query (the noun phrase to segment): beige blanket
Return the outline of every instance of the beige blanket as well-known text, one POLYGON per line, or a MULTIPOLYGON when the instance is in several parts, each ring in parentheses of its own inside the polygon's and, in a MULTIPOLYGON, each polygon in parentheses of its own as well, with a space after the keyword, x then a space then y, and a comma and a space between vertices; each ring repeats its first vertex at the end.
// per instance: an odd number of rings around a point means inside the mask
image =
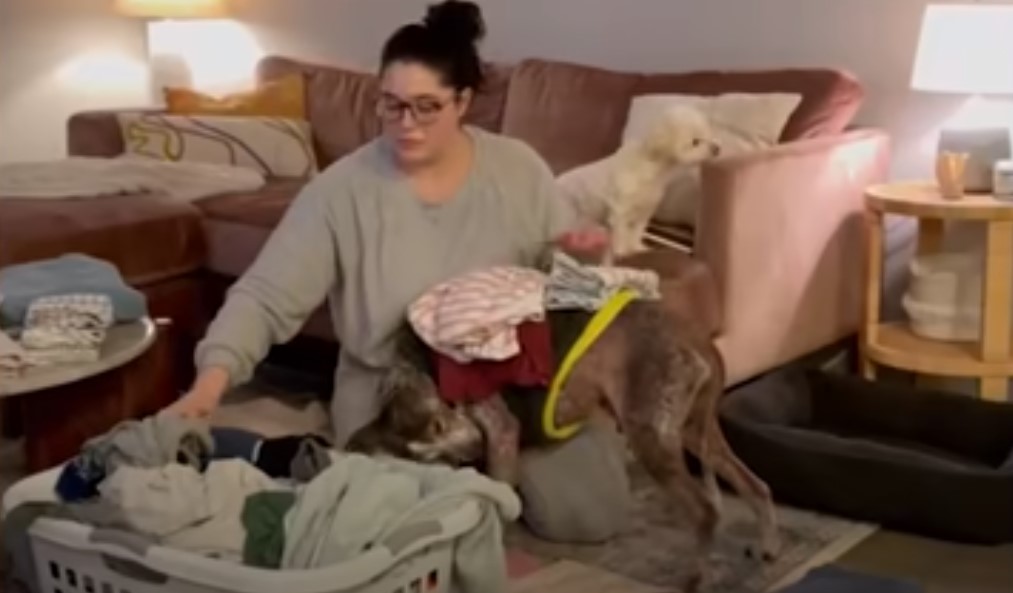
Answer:
POLYGON ((66 198, 83 198, 136 193, 164 194, 183 201, 190 201, 226 192, 249 191, 258 189, 264 185, 264 177, 257 171, 246 168, 202 163, 161 161, 127 157, 113 158, 85 158, 75 157, 52 161, 0 164, 0 199, 9 198, 53 199, 66 198))

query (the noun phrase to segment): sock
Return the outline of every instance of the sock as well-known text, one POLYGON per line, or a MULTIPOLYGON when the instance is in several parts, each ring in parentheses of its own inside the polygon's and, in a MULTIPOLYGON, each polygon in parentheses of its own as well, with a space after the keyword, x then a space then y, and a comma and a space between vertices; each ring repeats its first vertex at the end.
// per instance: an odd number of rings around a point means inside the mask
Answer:
POLYGON ((263 440, 255 464, 260 469, 271 477, 281 477, 292 478, 293 464, 304 445, 304 441, 309 441, 325 448, 330 447, 326 440, 316 435, 294 435, 263 440))
POLYGON ((79 457, 72 460, 65 465, 58 478, 55 486, 55 490, 59 498, 65 502, 76 502, 88 499, 98 494, 97 487, 105 476, 102 468, 92 466, 84 459, 79 457))
POLYGON ((251 463, 255 464, 264 439, 262 435, 241 429, 213 427, 211 431, 214 446, 213 459, 243 459, 251 463))

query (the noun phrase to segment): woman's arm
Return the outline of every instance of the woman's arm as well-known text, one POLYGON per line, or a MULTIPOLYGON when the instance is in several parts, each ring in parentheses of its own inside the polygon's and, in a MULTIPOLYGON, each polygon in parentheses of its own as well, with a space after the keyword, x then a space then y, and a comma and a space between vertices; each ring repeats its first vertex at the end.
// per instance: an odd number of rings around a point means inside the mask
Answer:
POLYGON ((309 315, 324 302, 328 292, 338 280, 337 244, 332 225, 328 202, 339 198, 340 188, 335 188, 326 174, 312 181, 293 202, 252 265, 228 291, 225 303, 210 326, 196 353, 198 377, 189 393, 173 407, 182 414, 199 416, 211 414, 228 387, 247 381, 272 345, 288 341, 297 333, 309 315))

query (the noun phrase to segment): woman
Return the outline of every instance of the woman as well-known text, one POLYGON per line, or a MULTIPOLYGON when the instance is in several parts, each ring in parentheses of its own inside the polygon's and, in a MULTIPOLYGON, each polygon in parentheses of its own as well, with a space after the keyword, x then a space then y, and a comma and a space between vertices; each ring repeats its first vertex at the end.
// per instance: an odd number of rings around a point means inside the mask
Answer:
MULTIPOLYGON (((427 288, 463 272, 492 264, 532 265, 552 241, 571 252, 589 254, 604 248, 609 237, 599 229, 572 231, 572 216, 553 195, 553 176, 542 160, 523 143, 462 125, 462 119, 483 79, 476 44, 485 32, 481 14, 475 4, 451 0, 430 8, 424 22, 404 26, 387 41, 382 54, 381 93, 376 110, 383 123, 382 136, 332 165, 313 180, 295 200, 251 267, 233 287, 195 355, 199 374, 191 390, 174 407, 184 415, 210 415, 229 386, 246 381, 272 345, 292 339, 308 316, 328 297, 341 348, 331 415, 336 442, 342 445, 354 431, 374 419, 383 403, 377 395, 380 377, 392 361, 395 335, 405 322, 406 307, 427 288)), ((564 539, 589 539, 579 534, 545 534, 564 539)), ((575 503, 561 500, 547 504, 565 509, 575 503)), ((580 490, 595 492, 597 484, 590 483, 580 490)))

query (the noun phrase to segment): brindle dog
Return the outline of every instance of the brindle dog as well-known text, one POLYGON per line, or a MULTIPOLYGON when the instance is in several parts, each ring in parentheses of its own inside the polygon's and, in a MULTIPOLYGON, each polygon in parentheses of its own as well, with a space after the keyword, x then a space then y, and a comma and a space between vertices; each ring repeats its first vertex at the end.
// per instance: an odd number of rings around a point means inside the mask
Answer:
MULTIPOLYGON (((760 549, 764 558, 773 558, 780 546, 770 489, 736 457, 721 431, 716 408, 724 386, 723 361, 709 336, 694 329, 695 325, 658 301, 637 301, 630 303, 575 366, 556 409, 556 426, 585 421, 603 412, 613 417, 625 434, 631 450, 654 480, 682 505, 694 523, 698 543, 699 571, 687 585, 694 590, 707 580, 709 553, 719 519, 719 492, 715 474, 725 480, 756 513, 761 531, 760 549), (687 451, 701 461, 703 485, 694 478, 684 459, 687 451)), ((461 411, 443 403, 428 373, 417 364, 401 363, 392 371, 386 386, 391 400, 383 417, 354 437, 353 447, 361 451, 383 451, 417 460, 446 462, 457 465, 479 461, 483 446, 474 424, 480 425, 484 436, 485 470, 493 477, 512 482, 516 474, 519 427, 499 397, 461 411)))

